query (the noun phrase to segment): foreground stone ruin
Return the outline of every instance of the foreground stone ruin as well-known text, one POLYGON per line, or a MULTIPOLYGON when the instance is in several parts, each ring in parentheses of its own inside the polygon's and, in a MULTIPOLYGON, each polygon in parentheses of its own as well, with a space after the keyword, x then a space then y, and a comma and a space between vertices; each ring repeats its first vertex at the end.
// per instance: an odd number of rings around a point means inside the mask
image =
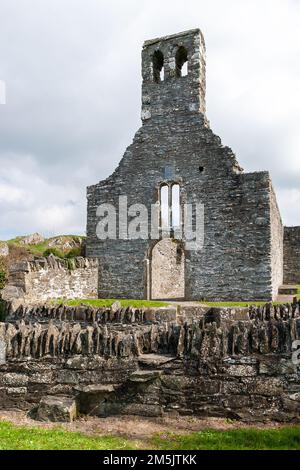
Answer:
POLYGON ((66 421, 74 419, 77 413, 100 416, 123 414, 147 416, 160 416, 166 413, 178 413, 184 415, 221 416, 251 421, 275 420, 282 422, 299 422, 300 384, 300 368, 292 362, 293 342, 300 338, 300 305, 297 301, 290 305, 223 309, 198 306, 172 306, 165 308, 148 309, 120 308, 117 304, 110 308, 51 306, 19 306, 16 310, 9 301, 6 305, 7 321, 0 324, 0 405, 2 409, 26 409, 31 416, 41 420, 66 421))

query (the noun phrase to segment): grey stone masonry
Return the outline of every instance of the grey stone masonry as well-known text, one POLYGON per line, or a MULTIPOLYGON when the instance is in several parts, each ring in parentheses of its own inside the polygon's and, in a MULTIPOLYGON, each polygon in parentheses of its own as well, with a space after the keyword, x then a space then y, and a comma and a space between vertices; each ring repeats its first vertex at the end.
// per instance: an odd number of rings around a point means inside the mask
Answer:
POLYGON ((300 334, 300 302, 294 304, 241 308, 178 307, 153 309, 96 309, 86 306, 67 308, 63 307, 23 308, 13 311, 5 323, 0 323, 0 342, 4 345, 6 358, 0 363, 0 409, 21 409, 30 411, 30 416, 40 420, 69 421, 76 417, 76 413, 101 416, 129 414, 145 416, 161 416, 165 413, 223 417, 254 421, 300 422, 300 350, 298 346, 300 334))
MULTIPOLYGON (((199 29, 145 42, 142 54, 142 126, 138 131, 115 172, 105 180, 88 188, 87 241, 87 256, 99 258, 99 296, 106 298, 152 298, 151 277, 160 276, 152 268, 152 251, 158 240, 133 239, 99 240, 96 234, 97 225, 100 219, 96 213, 99 205, 105 203, 114 204, 119 216, 118 205, 119 196, 128 196, 128 206, 138 203, 146 205, 150 219, 150 205, 158 202, 162 185, 180 184, 180 205, 182 218, 185 203, 193 204, 201 202, 204 206, 204 247, 197 250, 189 250, 183 241, 185 267, 184 272, 184 299, 189 300, 274 300, 283 281, 282 224, 269 172, 244 173, 231 149, 222 145, 221 139, 211 131, 205 113, 205 44, 199 29), (185 59, 188 63, 188 74, 182 77, 180 68, 185 59)), ((179 284, 174 278, 174 285, 179 284)))
POLYGON ((287 284, 300 284, 300 227, 285 227, 284 230, 284 282, 287 284))
POLYGON ((3 300, 9 301, 13 301, 15 306, 21 303, 39 303, 44 302, 50 299, 63 298, 97 298, 98 286, 98 259, 88 259, 81 257, 74 258, 67 261, 51 255, 47 258, 43 258, 33 261, 24 261, 17 263, 11 267, 7 284, 1 293, 3 300))

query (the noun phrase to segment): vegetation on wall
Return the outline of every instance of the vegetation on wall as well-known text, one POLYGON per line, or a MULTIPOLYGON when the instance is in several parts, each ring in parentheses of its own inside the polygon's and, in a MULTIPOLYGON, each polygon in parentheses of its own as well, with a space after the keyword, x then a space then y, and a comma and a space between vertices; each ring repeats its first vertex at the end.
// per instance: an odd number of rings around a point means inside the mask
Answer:
POLYGON ((46 257, 52 254, 55 256, 66 260, 70 270, 73 270, 73 259, 76 257, 85 255, 85 249, 84 245, 85 237, 74 235, 62 235, 42 240, 44 242, 33 244, 28 244, 23 241, 29 237, 18 237, 4 242, 9 246, 9 255, 0 257, 0 290, 4 288, 7 280, 8 271, 10 266, 21 261, 31 261, 36 257, 46 257))
POLYGON ((65 255, 64 254, 62 251, 56 248, 48 248, 42 253, 43 257, 47 257, 51 255, 53 255, 60 258, 64 258, 65 255))
POLYGON ((0 290, 4 288, 8 273, 8 266, 7 261, 5 257, 0 257, 0 290))

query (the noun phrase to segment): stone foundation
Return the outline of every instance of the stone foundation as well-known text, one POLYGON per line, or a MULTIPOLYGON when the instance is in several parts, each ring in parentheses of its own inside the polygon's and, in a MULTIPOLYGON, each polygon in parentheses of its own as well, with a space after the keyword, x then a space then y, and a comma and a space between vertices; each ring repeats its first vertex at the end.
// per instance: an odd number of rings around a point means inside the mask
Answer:
POLYGON ((292 361, 293 344, 300 336, 300 303, 294 305, 255 307, 240 309, 219 309, 204 307, 166 308, 141 310, 129 308, 120 310, 108 309, 49 307, 20 308, 16 311, 11 311, 7 322, 0 324, 1 363, 0 368, 0 405, 1 409, 20 408, 34 413, 41 399, 49 405, 49 396, 61 398, 63 405, 69 397, 74 400, 80 413, 102 416, 117 414, 135 414, 145 416, 159 416, 165 413, 176 413, 188 415, 219 416, 258 421, 273 420, 284 422, 299 422, 300 382, 300 367, 292 361))

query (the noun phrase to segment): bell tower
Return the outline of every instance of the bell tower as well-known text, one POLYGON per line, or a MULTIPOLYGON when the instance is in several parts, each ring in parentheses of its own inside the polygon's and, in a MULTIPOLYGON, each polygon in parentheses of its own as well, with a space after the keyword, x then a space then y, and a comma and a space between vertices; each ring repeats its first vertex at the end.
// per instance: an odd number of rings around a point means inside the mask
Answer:
POLYGON ((206 75, 205 42, 200 29, 195 29, 168 36, 146 41, 143 46, 142 57, 142 121, 146 122, 155 116, 165 116, 177 113, 185 114, 190 113, 200 113, 204 115, 206 110, 205 103, 206 75))

